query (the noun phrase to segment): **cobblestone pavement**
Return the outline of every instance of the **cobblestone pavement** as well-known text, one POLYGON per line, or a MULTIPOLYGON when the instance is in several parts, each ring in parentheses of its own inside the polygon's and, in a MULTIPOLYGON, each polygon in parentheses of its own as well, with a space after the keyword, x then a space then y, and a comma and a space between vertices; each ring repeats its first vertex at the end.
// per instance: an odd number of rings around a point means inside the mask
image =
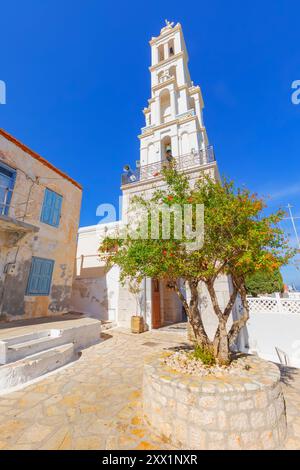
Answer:
MULTIPOLYGON (((106 331, 103 342, 85 350, 76 362, 21 390, 0 396, 0 449, 170 449, 168 443, 157 439, 143 424, 142 417, 141 392, 143 365, 143 358, 163 349, 179 345, 183 340, 183 335, 167 332, 149 332, 138 336, 129 334, 119 329, 106 331)), ((300 371, 285 370, 283 372, 283 386, 287 403, 288 423, 288 436, 285 448, 300 449, 300 371)))

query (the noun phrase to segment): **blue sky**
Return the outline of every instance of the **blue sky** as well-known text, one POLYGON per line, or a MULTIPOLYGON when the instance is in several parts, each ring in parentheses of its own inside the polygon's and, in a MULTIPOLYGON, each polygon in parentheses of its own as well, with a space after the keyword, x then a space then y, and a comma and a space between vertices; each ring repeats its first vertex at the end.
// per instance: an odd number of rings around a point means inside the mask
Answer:
MULTIPOLYGON (((296 1, 232 1, 216 0, 206 1, 192 0, 187 4, 181 1, 123 2, 105 2, 97 0, 25 0, 2 1, 0 5, 1 28, 0 33, 0 80, 5 80, 7 87, 7 105, 0 105, 0 126, 15 136, 84 185, 81 225, 97 223, 96 205, 106 202, 116 204, 120 193, 120 176, 124 163, 133 163, 139 158, 138 132, 145 122, 141 111, 150 95, 150 50, 148 40, 159 33, 165 18, 182 24, 190 59, 190 69, 192 80, 201 86, 205 104, 204 116, 210 142, 214 146, 221 174, 226 175, 267 197, 270 210, 292 203, 295 216, 300 217, 300 168, 299 141, 300 107, 291 103, 291 83, 300 78, 299 29, 299 8, 296 1)), ((286 282, 295 282, 300 288, 300 272, 292 265, 283 270, 286 282)), ((289 219, 282 226, 291 236, 291 244, 296 242, 289 219)), ((300 233, 300 219, 295 220, 300 233)))

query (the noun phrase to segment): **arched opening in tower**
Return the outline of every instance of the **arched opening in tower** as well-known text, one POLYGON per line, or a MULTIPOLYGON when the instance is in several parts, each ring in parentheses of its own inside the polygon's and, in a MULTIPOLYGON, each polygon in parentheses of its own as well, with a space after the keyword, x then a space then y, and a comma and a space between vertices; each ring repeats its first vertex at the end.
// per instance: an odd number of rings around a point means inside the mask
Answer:
POLYGON ((171 39, 168 43, 168 45, 169 57, 173 56, 175 52, 174 49, 174 39, 171 39))
POLYGON ((162 139, 161 144, 162 156, 162 160, 167 160, 171 157, 170 156, 172 157, 172 151, 171 140, 170 136, 166 136, 162 139))
POLYGON ((169 73, 170 76, 175 78, 175 80, 177 80, 176 73, 176 66, 172 66, 171 68, 170 66, 169 73))
POLYGON ((160 62, 164 60, 164 46, 161 44, 158 48, 158 62, 160 62))

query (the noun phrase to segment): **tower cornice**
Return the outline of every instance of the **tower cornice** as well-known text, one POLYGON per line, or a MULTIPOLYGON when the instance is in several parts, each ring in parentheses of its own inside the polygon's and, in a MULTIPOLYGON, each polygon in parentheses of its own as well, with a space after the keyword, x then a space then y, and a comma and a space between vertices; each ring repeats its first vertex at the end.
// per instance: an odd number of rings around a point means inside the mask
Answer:
MULTIPOLYGON (((141 133, 143 134, 138 135, 139 140, 140 139, 153 134, 156 131, 161 130, 167 127, 169 127, 175 124, 180 124, 192 121, 196 121, 198 116, 187 113, 185 113, 185 115, 181 117, 177 117, 177 118, 172 120, 165 123, 163 123, 157 126, 151 127, 150 127, 148 131, 145 127, 145 132, 141 133)), ((201 127, 199 124, 199 130, 205 132, 206 132, 205 127, 201 127)))
POLYGON ((161 40, 163 40, 170 35, 175 32, 179 30, 180 31, 182 31, 181 25, 182 24, 178 23, 172 28, 167 30, 156 37, 152 37, 149 43, 151 46, 157 43, 161 40))
POLYGON ((173 61, 175 61, 179 58, 184 56, 184 55, 183 51, 180 51, 180 52, 164 60, 159 62, 156 64, 149 67, 150 72, 152 72, 156 70, 158 68, 164 65, 173 61))
POLYGON ((159 83, 158 84, 153 86, 152 89, 154 91, 158 90, 165 87, 170 84, 174 83, 176 86, 176 82, 175 77, 172 77, 167 80, 163 82, 159 83))

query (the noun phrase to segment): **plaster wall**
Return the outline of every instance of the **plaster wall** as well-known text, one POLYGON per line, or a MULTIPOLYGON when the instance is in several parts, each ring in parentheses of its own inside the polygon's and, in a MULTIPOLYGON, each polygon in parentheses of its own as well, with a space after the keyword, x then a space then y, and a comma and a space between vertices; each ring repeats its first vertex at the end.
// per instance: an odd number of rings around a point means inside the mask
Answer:
POLYGON ((300 368, 300 315, 291 313, 265 313, 261 312, 255 313, 250 311, 250 318, 240 335, 240 345, 243 351, 256 353, 261 357, 268 360, 276 362, 280 362, 276 349, 277 348, 282 355, 285 356, 289 366, 300 368))
POLYGON ((105 267, 105 263, 99 259, 98 252, 100 244, 106 233, 111 233, 119 228, 119 222, 115 223, 86 227, 79 230, 76 260, 75 279, 74 279, 71 304, 74 311, 86 314, 92 317, 100 320, 116 322, 118 319, 118 303, 120 287, 119 276, 119 269, 116 265, 107 271, 105 267), (107 232, 103 228, 108 227, 107 232))
POLYGON ((81 189, 70 180, 62 176, 41 161, 34 157, 2 135, 0 135, 0 161, 16 170, 16 178, 8 215, 14 220, 25 222, 32 225, 36 231, 29 232, 20 239, 17 234, 6 232, 0 220, 0 317, 10 320, 45 316, 64 313, 69 310, 74 267, 74 263, 81 201, 81 189), (32 256, 55 260, 50 295, 46 296, 25 296, 32 256), (63 196, 61 216, 60 222, 58 227, 51 226, 40 221, 45 189, 46 187, 63 196))

